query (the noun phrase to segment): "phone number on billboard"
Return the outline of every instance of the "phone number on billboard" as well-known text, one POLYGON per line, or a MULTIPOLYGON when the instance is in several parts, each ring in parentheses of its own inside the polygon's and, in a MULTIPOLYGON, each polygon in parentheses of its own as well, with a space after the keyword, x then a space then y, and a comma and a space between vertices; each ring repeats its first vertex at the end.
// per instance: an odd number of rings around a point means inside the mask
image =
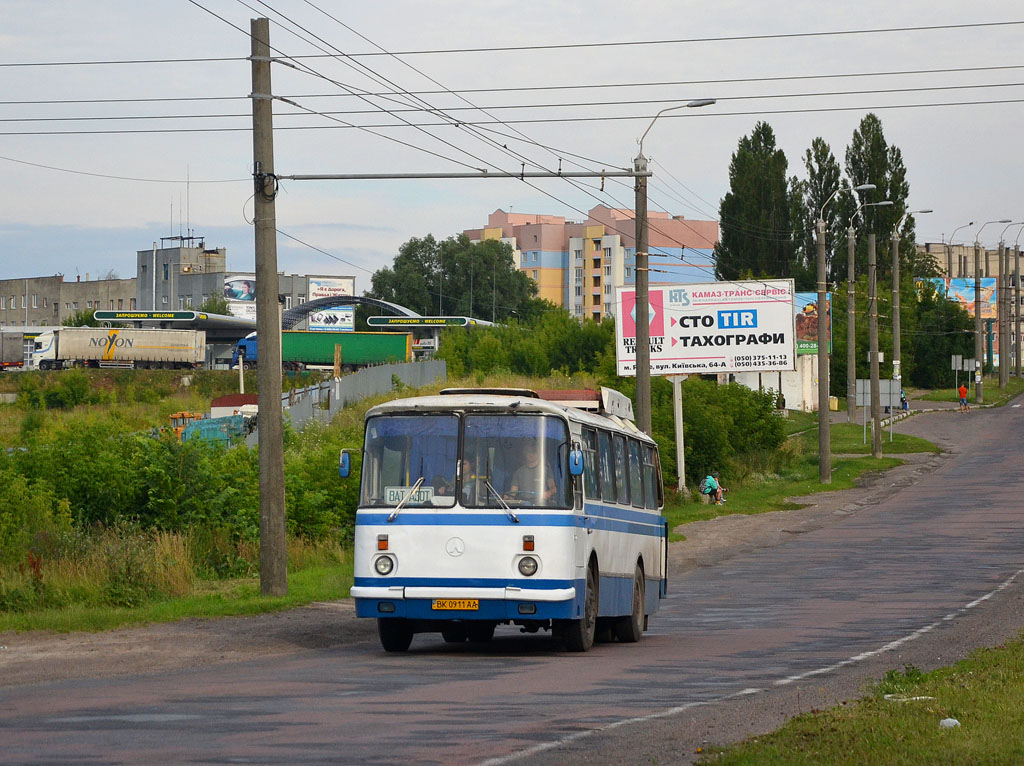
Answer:
POLYGON ((789 355, 785 354, 775 354, 773 355, 752 355, 736 356, 734 359, 734 367, 749 367, 775 365, 787 365, 790 361, 789 355))

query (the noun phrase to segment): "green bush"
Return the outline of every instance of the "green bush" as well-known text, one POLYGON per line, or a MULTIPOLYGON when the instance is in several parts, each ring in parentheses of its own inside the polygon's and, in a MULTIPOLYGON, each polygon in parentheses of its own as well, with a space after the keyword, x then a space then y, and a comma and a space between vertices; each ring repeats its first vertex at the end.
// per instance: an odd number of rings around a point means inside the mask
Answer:
POLYGON ((0 564, 10 564, 24 561, 26 554, 32 550, 33 543, 42 537, 63 535, 71 530, 71 513, 69 501, 60 497, 44 483, 31 481, 18 474, 11 467, 2 467, 0 471, 0 564))

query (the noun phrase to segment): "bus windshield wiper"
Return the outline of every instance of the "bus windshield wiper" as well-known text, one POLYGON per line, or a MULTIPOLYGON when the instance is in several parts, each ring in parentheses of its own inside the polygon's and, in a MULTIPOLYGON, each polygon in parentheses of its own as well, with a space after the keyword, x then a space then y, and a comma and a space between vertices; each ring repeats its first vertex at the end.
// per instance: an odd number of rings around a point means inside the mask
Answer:
POLYGON ((517 516, 505 502, 497 492, 489 480, 485 479, 485 484, 488 490, 492 493, 511 520, 515 523, 519 523, 519 519, 517 516))
POLYGON ((417 491, 424 481, 424 477, 421 475, 414 485, 402 499, 395 508, 393 512, 387 517, 387 522, 393 522, 406 503, 417 491))

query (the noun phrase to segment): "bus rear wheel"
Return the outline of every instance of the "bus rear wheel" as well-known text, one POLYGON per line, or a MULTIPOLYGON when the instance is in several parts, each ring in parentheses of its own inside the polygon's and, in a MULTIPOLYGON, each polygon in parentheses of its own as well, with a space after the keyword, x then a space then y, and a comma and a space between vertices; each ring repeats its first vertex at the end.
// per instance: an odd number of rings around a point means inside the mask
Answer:
POLYGON ((464 624, 453 623, 442 628, 441 633, 443 640, 447 643, 464 643, 467 638, 467 628, 464 624))
POLYGON ((378 632, 382 647, 389 652, 404 652, 409 648, 413 635, 412 625, 406 620, 399 618, 378 618, 378 632))
POLYGON ((630 643, 639 641, 642 635, 644 626, 644 608, 645 586, 644 572, 638 563, 635 569, 632 591, 632 601, 631 612, 629 616, 619 618, 615 624, 615 634, 620 642, 630 643))
POLYGON ((473 643, 485 643, 492 640, 496 627, 496 623, 490 622, 472 622, 467 625, 467 636, 469 641, 473 643))
POLYGON ((598 581, 596 565, 591 565, 588 569, 587 574, 584 599, 584 612, 581 619, 569 621, 564 628, 564 638, 567 650, 573 652, 586 652, 593 646, 595 636, 598 606, 598 581))

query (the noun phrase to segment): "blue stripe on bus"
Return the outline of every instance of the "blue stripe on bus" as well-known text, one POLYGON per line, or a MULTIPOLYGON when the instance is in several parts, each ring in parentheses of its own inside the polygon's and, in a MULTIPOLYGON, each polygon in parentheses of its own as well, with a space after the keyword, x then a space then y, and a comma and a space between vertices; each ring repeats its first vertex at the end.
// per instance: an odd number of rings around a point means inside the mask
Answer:
MULTIPOLYGON (((595 504, 586 506, 585 516, 566 512, 560 514, 516 512, 521 525, 544 527, 586 527, 600 530, 659 537, 664 535, 664 518, 650 513, 644 513, 595 504)), ((401 514, 392 522, 387 521, 389 513, 358 511, 357 523, 362 525, 429 526, 514 526, 514 522, 502 511, 491 511, 484 513, 413 513, 401 514)))

